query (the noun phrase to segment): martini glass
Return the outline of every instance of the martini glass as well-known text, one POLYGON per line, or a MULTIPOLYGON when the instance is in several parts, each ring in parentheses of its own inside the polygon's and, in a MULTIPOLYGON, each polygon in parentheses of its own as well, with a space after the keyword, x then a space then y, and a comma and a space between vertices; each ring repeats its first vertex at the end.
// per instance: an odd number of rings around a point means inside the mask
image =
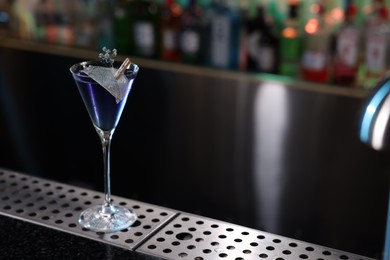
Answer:
POLYGON ((138 65, 131 63, 123 67, 121 62, 117 61, 113 61, 108 63, 100 60, 95 61, 87 61, 75 64, 70 69, 83 101, 88 113, 101 141, 103 153, 104 175, 104 188, 105 194, 103 204, 88 208, 82 212, 78 220, 81 225, 86 228, 93 231, 106 233, 119 231, 125 229, 133 224, 137 218, 136 214, 132 211, 124 207, 113 204, 111 199, 110 176, 110 150, 111 140, 124 108, 134 80, 138 72, 138 65), (115 78, 114 74, 119 68, 124 69, 120 75, 119 81, 115 78), (90 73, 92 68, 97 70, 95 71, 99 79, 97 81, 95 73, 90 73))

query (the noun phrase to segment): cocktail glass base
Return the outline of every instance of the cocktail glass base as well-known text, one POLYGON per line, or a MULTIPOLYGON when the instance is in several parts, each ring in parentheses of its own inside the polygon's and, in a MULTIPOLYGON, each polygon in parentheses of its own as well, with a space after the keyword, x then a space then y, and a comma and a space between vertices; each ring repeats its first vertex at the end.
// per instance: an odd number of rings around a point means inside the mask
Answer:
POLYGON ((83 227, 96 232, 102 232, 106 233, 111 232, 115 232, 126 229, 132 225, 137 219, 136 214, 132 211, 124 207, 116 205, 100 205, 89 208, 85 210, 81 213, 78 221, 83 227))

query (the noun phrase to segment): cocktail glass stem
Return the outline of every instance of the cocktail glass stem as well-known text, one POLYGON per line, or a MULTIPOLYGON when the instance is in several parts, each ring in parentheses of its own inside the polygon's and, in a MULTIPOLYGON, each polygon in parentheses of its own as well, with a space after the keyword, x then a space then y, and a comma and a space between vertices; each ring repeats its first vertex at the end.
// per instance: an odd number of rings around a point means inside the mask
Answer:
POLYGON ((104 189, 105 195, 103 207, 108 208, 111 206, 111 191, 110 170, 110 151, 112 136, 114 132, 115 129, 108 131, 103 131, 97 128, 97 131, 99 136, 101 140, 103 156, 104 174, 104 189))

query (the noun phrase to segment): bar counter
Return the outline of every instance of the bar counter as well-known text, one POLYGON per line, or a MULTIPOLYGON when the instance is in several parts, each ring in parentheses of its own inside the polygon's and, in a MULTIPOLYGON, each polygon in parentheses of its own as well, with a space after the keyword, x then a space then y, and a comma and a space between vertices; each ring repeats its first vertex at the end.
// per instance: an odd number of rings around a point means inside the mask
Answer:
MULTIPOLYGON (((240 73, 130 57, 141 68, 114 136, 112 147, 112 191, 119 196, 166 207, 174 212, 187 212, 291 238, 374 258, 380 258, 383 248, 386 219, 390 162, 388 153, 378 153, 359 141, 357 128, 361 106, 367 91, 357 89, 295 81, 270 75, 240 73)), ((70 66, 82 60, 96 58, 97 51, 78 49, 0 38, 0 166, 34 176, 96 191, 103 191, 102 157, 100 144, 70 73, 70 66)), ((16 216, 31 217, 23 213, 14 212, 16 216)), ((125 243, 126 248, 139 245, 125 243)), ((65 221, 68 217, 64 216, 57 221, 65 221)), ((206 252, 214 248, 205 247, 206 252)))
POLYGON ((105 194, 28 175, 0 168, 0 185, 1 195, 0 222, 1 234, 0 245, 2 259, 161 259, 260 259, 314 259, 318 260, 343 259, 370 260, 370 258, 268 233, 237 225, 141 202, 113 196, 113 202, 126 206, 135 211, 139 219, 129 228, 116 233, 99 233, 80 227, 77 223, 78 214, 87 206, 98 204, 105 194))

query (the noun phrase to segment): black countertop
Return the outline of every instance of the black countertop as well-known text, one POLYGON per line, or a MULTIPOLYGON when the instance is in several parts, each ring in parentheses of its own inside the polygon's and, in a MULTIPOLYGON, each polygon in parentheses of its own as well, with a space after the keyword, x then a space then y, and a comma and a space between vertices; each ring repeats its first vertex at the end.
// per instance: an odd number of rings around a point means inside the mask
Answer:
POLYGON ((0 259, 120 259, 137 259, 144 260, 161 259, 132 251, 78 236, 21 220, 0 215, 0 259))

